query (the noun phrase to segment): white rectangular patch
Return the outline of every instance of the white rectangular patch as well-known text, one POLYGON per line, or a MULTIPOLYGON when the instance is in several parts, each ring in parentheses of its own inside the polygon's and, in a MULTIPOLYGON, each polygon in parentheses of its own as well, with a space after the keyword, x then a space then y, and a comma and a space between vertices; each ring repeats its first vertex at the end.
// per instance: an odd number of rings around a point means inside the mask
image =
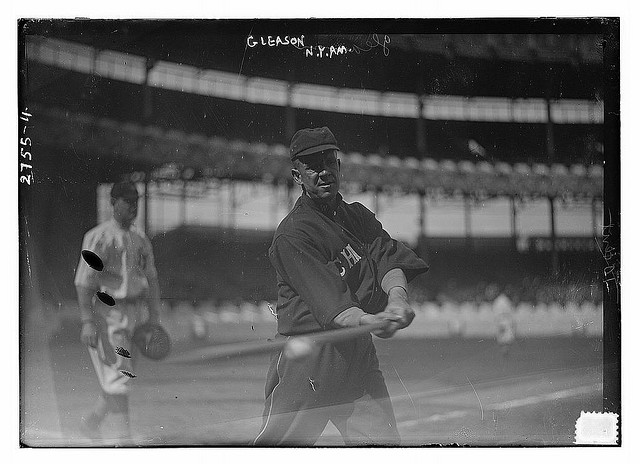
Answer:
POLYGON ((614 445, 618 444, 618 414, 609 412, 604 413, 600 412, 586 412, 582 411, 575 425, 575 444, 594 445, 614 445))

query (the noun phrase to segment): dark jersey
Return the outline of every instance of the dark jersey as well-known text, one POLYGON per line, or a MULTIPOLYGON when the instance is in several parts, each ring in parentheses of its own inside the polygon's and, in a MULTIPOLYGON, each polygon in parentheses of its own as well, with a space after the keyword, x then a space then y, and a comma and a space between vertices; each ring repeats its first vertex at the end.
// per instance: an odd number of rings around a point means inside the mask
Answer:
POLYGON ((381 280, 388 271, 395 268, 403 269, 408 282, 417 275, 427 271, 428 265, 405 245, 391 238, 371 211, 358 202, 346 204, 338 194, 338 204, 335 210, 317 204, 307 196, 303 194, 277 228, 269 253, 271 262, 276 271, 278 286, 277 316, 279 334, 290 335, 330 329, 333 318, 346 309, 355 306, 371 314, 383 311, 387 303, 387 296, 381 287, 381 280))

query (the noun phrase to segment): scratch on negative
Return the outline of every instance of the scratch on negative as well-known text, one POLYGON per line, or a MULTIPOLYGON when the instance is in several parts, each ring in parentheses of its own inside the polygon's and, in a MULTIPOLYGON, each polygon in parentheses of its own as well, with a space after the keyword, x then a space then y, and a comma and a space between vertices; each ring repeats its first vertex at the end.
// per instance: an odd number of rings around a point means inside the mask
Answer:
POLYGON ((481 410, 481 420, 484 420, 484 416, 483 407, 480 399, 475 388, 468 377, 468 376, 465 375, 467 379, 475 394, 480 406, 481 410))
MULTIPOLYGON (((248 43, 245 43, 245 47, 238 75, 236 82, 239 80, 242 72, 242 68, 244 63, 245 58, 247 49, 248 47, 248 43)), ((253 27, 252 29, 251 27, 249 34, 250 35, 251 35, 253 27)))
MULTIPOLYGON (((28 273, 29 273, 29 279, 31 280, 33 279, 32 274, 31 264, 30 260, 29 251, 28 247, 27 247, 25 255, 28 273)), ((25 216, 25 227, 27 238, 27 243, 30 243, 31 239, 28 220, 25 216)))
POLYGON ((392 366, 399 380, 406 392, 413 406, 415 413, 416 411, 416 416, 418 416, 418 412, 415 404, 409 392, 399 374, 397 370, 393 364, 392 366))
POLYGON ((26 259, 28 272, 29 274, 29 278, 32 279, 31 266, 31 265, 28 252, 26 254, 26 259))
POLYGON ((268 303, 267 304, 267 305, 271 313, 276 319, 276 321, 278 317, 276 312, 272 305, 268 303))

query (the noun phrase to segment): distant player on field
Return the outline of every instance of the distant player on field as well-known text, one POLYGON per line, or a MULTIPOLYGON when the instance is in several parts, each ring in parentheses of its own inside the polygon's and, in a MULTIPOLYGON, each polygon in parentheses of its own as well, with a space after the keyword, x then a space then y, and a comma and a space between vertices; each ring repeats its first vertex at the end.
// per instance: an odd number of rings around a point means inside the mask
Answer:
POLYGON ((513 312, 513 304, 507 296, 503 292, 493 301, 493 310, 496 320, 497 329, 496 336, 496 340, 500 347, 501 352, 504 358, 508 356, 515 341, 516 335, 516 330, 513 312))
MULTIPOLYGON (((337 141, 329 128, 299 130, 291 140, 292 179, 302 188, 302 194, 291 211, 278 227, 269 251, 270 260, 276 271, 278 287, 277 317, 279 337, 389 321, 387 328, 377 332, 378 336, 386 338, 413 322, 414 314, 407 300, 407 282, 428 269, 427 265, 408 248, 390 237, 372 212, 360 203, 346 203, 339 194, 340 168, 337 141)), ((303 360, 287 359, 281 351, 274 355, 267 379, 263 424, 253 443, 257 445, 314 445, 329 421, 337 427, 347 445, 399 445, 400 441, 393 410, 371 335, 367 334, 351 340, 321 345, 318 352, 303 360)))
POLYGON ((87 232, 84 237, 82 248, 93 252, 102 260, 104 267, 101 271, 91 268, 81 257, 76 273, 75 282, 82 324, 81 340, 88 348, 102 392, 93 410, 82 418, 81 430, 87 437, 100 438, 99 426, 105 417, 111 413, 118 433, 115 438, 119 440, 130 439, 128 395, 132 378, 126 373, 133 374, 133 362, 136 355, 130 340, 135 326, 145 321, 158 322, 159 290, 151 243, 144 233, 132 226, 137 214, 138 193, 134 183, 128 182, 115 183, 111 190, 112 218, 87 232), (96 298, 97 290, 106 293, 115 300, 115 306, 109 306, 96 298))

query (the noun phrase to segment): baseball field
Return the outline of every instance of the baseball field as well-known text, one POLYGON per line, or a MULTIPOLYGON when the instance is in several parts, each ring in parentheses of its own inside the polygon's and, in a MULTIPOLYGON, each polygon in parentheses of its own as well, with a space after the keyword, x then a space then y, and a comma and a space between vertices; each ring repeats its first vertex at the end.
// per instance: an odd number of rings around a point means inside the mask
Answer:
MULTIPOLYGON (((574 442, 575 423, 581 411, 602 411, 602 341, 599 337, 569 337, 529 338, 517 340, 506 354, 493 338, 405 338, 375 341, 382 368, 388 385, 404 446, 455 444, 481 446, 567 446, 574 442)), ((264 385, 269 355, 261 354, 196 363, 155 362, 140 358, 135 370, 135 384, 130 398, 134 446, 246 446, 259 430, 264 399, 264 385)), ((100 391, 86 349, 72 338, 43 337, 41 324, 26 324, 23 339, 23 444, 30 446, 110 446, 109 433, 111 424, 106 420, 103 441, 91 441, 80 434, 78 427, 82 414, 89 409, 100 391)), ((342 438, 330 423, 316 446, 343 446, 342 438)), ((174 353, 183 353, 195 347, 189 341, 174 345, 174 353)))

